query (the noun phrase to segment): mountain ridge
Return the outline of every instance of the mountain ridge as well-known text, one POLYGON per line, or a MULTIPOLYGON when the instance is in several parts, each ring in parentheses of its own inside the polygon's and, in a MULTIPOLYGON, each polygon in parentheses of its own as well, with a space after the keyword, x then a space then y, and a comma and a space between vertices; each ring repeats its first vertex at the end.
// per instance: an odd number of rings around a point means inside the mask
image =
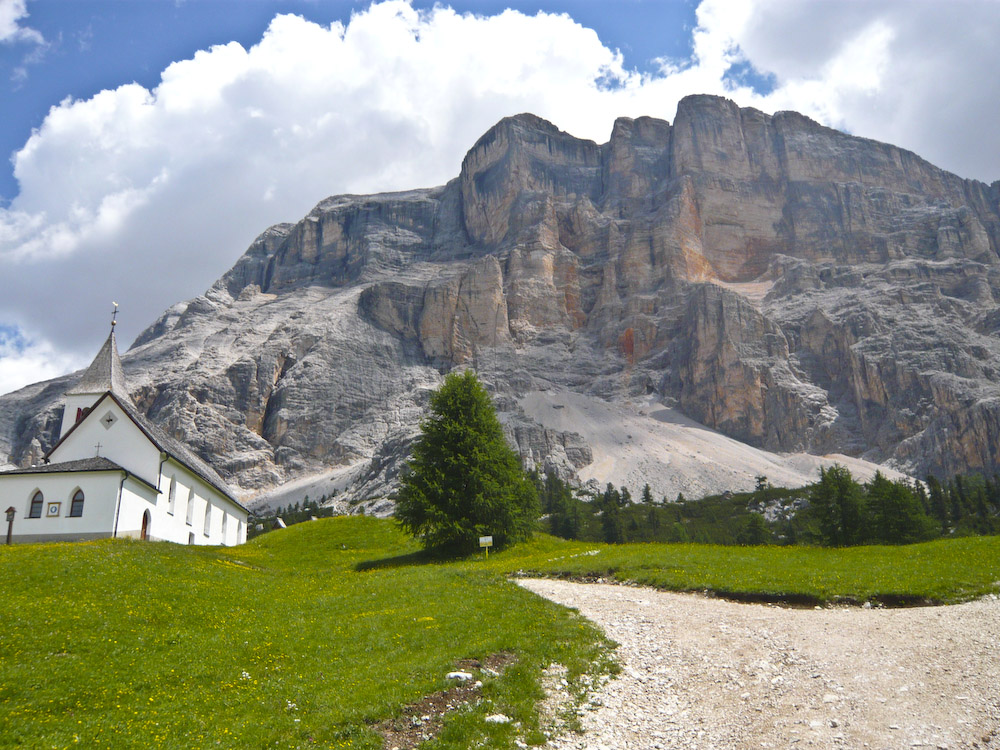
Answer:
MULTIPOLYGON (((441 187, 366 196, 335 196, 319 202, 301 221, 267 228, 206 295, 170 308, 138 337, 123 361, 139 408, 193 448, 247 493, 268 490, 288 480, 358 466, 357 492, 379 498, 392 487, 430 391, 450 368, 474 366, 493 388, 511 439, 525 459, 572 477, 594 460, 581 434, 547 428, 523 407, 525 393, 567 391, 621 405, 648 396, 731 438, 768 452, 842 453, 917 474, 1000 469, 1000 340, 1000 180, 989 186, 942 171, 911 152, 823 127, 798 113, 766 114, 717 97, 698 96, 682 99, 673 123, 648 117, 617 119, 607 144, 577 139, 531 114, 502 119, 472 146, 457 177, 441 187)), ((1 397, 0 440, 15 465, 36 460, 57 416, 56 392, 73 379, 66 377, 1 397)))

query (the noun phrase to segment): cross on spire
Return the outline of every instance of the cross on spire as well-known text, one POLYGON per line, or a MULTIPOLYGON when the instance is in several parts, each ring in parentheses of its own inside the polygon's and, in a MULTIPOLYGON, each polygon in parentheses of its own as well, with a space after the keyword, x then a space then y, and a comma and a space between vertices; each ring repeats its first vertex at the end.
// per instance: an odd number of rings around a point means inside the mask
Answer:
POLYGON ((95 445, 96 453, 96 457, 100 457, 100 450, 102 446, 103 445, 99 442, 95 445))
POLYGON ((113 331, 116 324, 116 318, 118 311, 119 306, 118 303, 113 301, 114 309, 113 309, 111 325, 113 331))

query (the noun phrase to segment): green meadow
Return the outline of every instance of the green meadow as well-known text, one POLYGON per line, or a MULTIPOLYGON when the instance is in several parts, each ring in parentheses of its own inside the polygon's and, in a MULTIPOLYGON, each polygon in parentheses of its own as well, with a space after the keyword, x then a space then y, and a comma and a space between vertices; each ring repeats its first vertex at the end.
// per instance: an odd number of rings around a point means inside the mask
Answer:
POLYGON ((0 747, 287 748, 381 748, 375 725, 423 696, 447 687, 445 676, 459 661, 508 652, 517 658, 498 679, 485 675, 481 702, 455 714, 434 748, 511 747, 516 736, 541 744, 535 704, 540 695, 537 674, 552 661, 568 666, 573 676, 606 659, 610 647, 588 622, 473 564, 423 564, 416 545, 386 521, 354 516, 304 523, 236 548, 208 548, 113 540, 90 543, 3 547, 0 551, 0 576, 4 582, 0 619, 0 747), (506 725, 485 723, 486 715, 503 712, 515 721, 506 725))
POLYGON ((615 545, 581 542, 567 542, 543 536, 517 548, 510 557, 490 561, 497 571, 520 571, 525 574, 630 582, 675 591, 705 591, 729 597, 807 604, 875 602, 889 605, 957 603, 1000 591, 1000 536, 956 538, 902 546, 863 546, 839 548, 792 546, 722 546, 718 545, 639 543, 615 545))
POLYGON ((516 740, 536 745, 545 742, 544 725, 537 712, 540 671, 555 661, 566 666, 577 689, 581 675, 613 671, 612 645, 578 615, 529 594, 508 580, 511 575, 528 574, 626 580, 672 589, 812 600, 958 601, 1000 591, 1000 537, 962 538, 909 546, 832 549, 642 544, 610 546, 540 537, 504 552, 452 562, 429 559, 389 521, 353 517, 318 520, 261 536, 238 548, 187 547, 116 540, 87 543, 0 547, 0 748, 130 747, 175 748, 381 748, 379 725, 428 695, 449 687, 444 675, 459 665, 503 653, 510 663, 499 677, 473 670, 484 683, 477 699, 450 713, 441 734, 425 748, 513 747, 516 740), (509 724, 487 724, 485 717, 498 712, 513 718, 509 724))

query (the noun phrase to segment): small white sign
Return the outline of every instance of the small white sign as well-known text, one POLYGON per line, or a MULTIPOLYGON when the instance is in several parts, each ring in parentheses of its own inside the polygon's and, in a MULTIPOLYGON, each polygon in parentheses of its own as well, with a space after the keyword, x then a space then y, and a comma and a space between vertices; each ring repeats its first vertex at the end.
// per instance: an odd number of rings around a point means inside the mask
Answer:
POLYGON ((479 547, 489 547, 493 545, 493 536, 481 536, 479 539, 479 547))

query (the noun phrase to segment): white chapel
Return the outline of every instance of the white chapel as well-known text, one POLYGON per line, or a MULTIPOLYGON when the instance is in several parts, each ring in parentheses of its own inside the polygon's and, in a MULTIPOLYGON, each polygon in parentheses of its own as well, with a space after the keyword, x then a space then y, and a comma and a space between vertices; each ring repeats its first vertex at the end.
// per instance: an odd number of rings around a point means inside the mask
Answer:
POLYGON ((40 465, 0 473, 0 509, 14 508, 12 542, 75 541, 111 537, 126 537, 205 545, 235 545, 245 542, 248 512, 216 472, 181 443, 142 416, 129 395, 119 357, 113 323, 111 332, 96 358, 76 385, 67 391, 59 439, 40 465))

